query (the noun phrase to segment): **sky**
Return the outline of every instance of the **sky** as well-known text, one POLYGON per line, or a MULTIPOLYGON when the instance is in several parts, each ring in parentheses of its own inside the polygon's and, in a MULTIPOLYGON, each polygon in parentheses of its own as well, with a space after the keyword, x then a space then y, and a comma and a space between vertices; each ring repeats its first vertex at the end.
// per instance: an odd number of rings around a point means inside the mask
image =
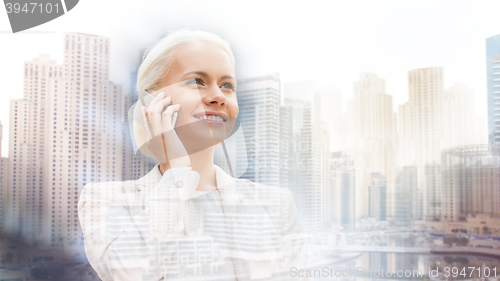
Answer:
POLYGON ((241 79, 279 72, 282 83, 310 80, 315 80, 318 89, 330 84, 341 90, 345 103, 352 95, 352 88, 360 73, 367 71, 375 73, 386 81, 386 92, 394 97, 394 108, 408 100, 407 74, 409 70, 426 67, 443 66, 445 75, 445 89, 459 81, 473 88, 476 96, 476 112, 486 113, 486 84, 485 39, 500 33, 500 1, 283 1, 172 1, 84 0, 64 16, 20 33, 12 34, 5 7, 0 8, 0 74, 3 90, 0 96, 0 120, 3 126, 2 157, 8 157, 9 104, 11 99, 23 98, 23 62, 31 60, 41 54, 47 54, 62 64, 63 32, 77 32, 94 34, 111 38, 110 80, 121 85, 128 91, 130 74, 140 63, 140 50, 148 47, 170 30, 181 28, 200 29, 216 33, 229 40, 236 58, 236 76, 241 79))

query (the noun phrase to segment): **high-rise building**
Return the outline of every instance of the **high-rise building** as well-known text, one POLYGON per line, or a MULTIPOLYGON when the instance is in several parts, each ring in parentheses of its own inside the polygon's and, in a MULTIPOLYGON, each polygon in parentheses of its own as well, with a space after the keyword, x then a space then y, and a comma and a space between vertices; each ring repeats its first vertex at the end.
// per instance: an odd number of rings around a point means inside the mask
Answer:
POLYGON ((122 133, 121 126, 123 121, 122 104, 122 92, 120 86, 109 81, 109 39, 93 35, 77 33, 66 33, 64 40, 64 70, 63 79, 54 79, 53 101, 49 106, 49 122, 54 124, 53 129, 51 125, 47 138, 52 145, 59 143, 56 149, 50 149, 47 159, 54 169, 49 177, 47 186, 52 193, 49 208, 52 219, 50 239, 52 245, 75 243, 81 244, 83 240, 78 225, 77 209, 78 197, 83 186, 90 182, 117 181, 121 180, 122 172, 122 133), (64 111, 62 106, 64 102, 64 111))
POLYGON ((122 129, 123 149, 123 155, 122 180, 136 180, 147 174, 157 164, 157 160, 147 156, 138 150, 138 147, 134 147, 133 140, 134 142, 133 129, 133 120, 134 116, 132 107, 138 100, 138 94, 136 91, 137 71, 133 71, 130 76, 130 86, 131 92, 123 94, 123 114, 122 118, 123 122, 122 129))
MULTIPOLYGON (((136 70, 130 73, 130 82, 129 86, 130 92, 123 95, 123 125, 122 129, 123 145, 123 160, 124 158, 122 173, 122 180, 136 180, 147 174, 156 165, 158 161, 154 158, 146 156, 138 150, 139 148, 134 145, 135 140, 133 134, 133 118, 135 118, 132 106, 138 101, 139 93, 137 91, 137 77, 139 65, 136 70)), ((146 49, 141 49, 139 53, 140 57, 139 61, 142 62, 146 51, 146 49)))
POLYGON ((318 182, 318 177, 314 178, 313 172, 314 168, 313 155, 312 108, 310 102, 286 97, 280 111, 280 123, 289 130, 281 130, 281 166, 280 172, 283 177, 281 186, 288 188, 292 191, 304 228, 309 231, 313 230, 321 226, 322 220, 321 207, 322 193, 321 182, 318 182))
MULTIPOLYGON (((63 78, 63 67, 59 65, 47 55, 40 55, 40 57, 24 63, 24 98, 10 101, 10 118, 9 167, 10 173, 6 201, 10 203, 6 210, 5 231, 10 234, 17 235, 29 243, 43 244, 43 238, 39 235, 46 232, 46 220, 48 211, 46 201, 49 197, 47 193, 48 175, 49 171, 44 160, 48 157, 48 131, 52 131, 54 125, 49 122, 51 118, 49 110, 54 79, 63 78)), ((59 146, 59 142, 55 146, 59 146)))
POLYGON ((332 190, 330 178, 330 165, 331 159, 330 155, 331 147, 331 137, 337 138, 333 145, 335 150, 339 149, 341 145, 341 115, 342 117, 340 92, 330 85, 321 90, 314 92, 313 123, 313 133, 312 137, 313 147, 313 161, 315 169, 312 172, 319 181, 317 183, 320 187, 322 191, 320 206, 322 213, 321 217, 324 223, 334 221, 331 210, 332 206, 335 202, 330 200, 332 190), (332 129, 337 133, 333 135, 330 133, 332 129), (325 111, 329 113, 327 115, 325 111))
POLYGON ((408 72, 409 101, 400 107, 400 120, 399 127, 401 128, 399 142, 400 150, 399 165, 413 165, 417 167, 417 194, 422 194, 422 200, 415 198, 416 202, 415 206, 419 206, 418 202, 422 201, 422 219, 427 221, 434 220, 440 217, 440 209, 441 187, 440 182, 439 167, 441 159, 441 150, 444 145, 443 134, 443 102, 444 98, 443 75, 443 67, 432 67, 412 70, 408 72))
POLYGON ((489 143, 500 143, 500 34, 486 39, 486 62, 487 70, 488 114, 488 129, 489 143))
POLYGON ((322 88, 315 93, 315 97, 319 97, 320 105, 321 118, 322 122, 326 123, 330 135, 329 148, 330 151, 340 151, 345 145, 345 139, 344 135, 345 131, 345 127, 343 126, 342 113, 342 100, 341 91, 332 85, 329 85, 322 88))
POLYGON ((279 186, 279 134, 280 126, 279 122, 280 102, 280 79, 278 75, 268 75, 249 79, 239 80, 237 90, 239 109, 239 118, 245 136, 245 140, 247 151, 248 169, 246 163, 247 159, 237 159, 237 161, 245 161, 245 163, 236 163, 237 174, 241 174, 239 170, 243 168, 247 170, 241 177, 258 183, 262 183, 273 186, 279 186))
POLYGON ((400 123, 402 127, 408 127, 413 129, 409 132, 410 138, 414 139, 415 151, 415 159, 409 160, 415 160, 417 164, 422 165, 426 163, 439 163, 441 150, 442 124, 442 105, 444 97, 443 74, 443 67, 432 67, 412 70, 408 74, 409 98, 408 104, 400 109, 404 109, 403 115, 409 114, 410 118, 400 121, 409 121, 411 124, 400 123))
MULTIPOLYGON (((8 158, 0 157, 0 229, 0 233, 4 233, 5 211, 8 202, 7 199, 7 195, 8 173, 8 166, 9 168, 8 158)), ((3 139, 3 126, 0 121, 0 147, 3 139)), ((0 155, 1 157, 1 147, 0 149, 0 155)))
POLYGON ((386 93, 385 86, 385 80, 380 78, 375 74, 366 72, 359 75, 359 80, 353 83, 353 99, 349 101, 350 122, 355 127, 349 127, 351 137, 350 141, 356 141, 364 139, 386 139, 393 140, 395 133, 395 114, 392 108, 392 97, 386 93))
POLYGON ((384 176, 379 173, 372 173, 370 179, 371 177, 371 183, 369 187, 369 216, 376 219, 378 221, 387 221, 387 183, 384 176))
POLYGON ((11 101, 10 163, 9 198, 9 215, 8 232, 20 234, 25 240, 52 246, 83 245, 83 239, 78 221, 77 204, 81 189, 90 182, 122 180, 122 130, 123 116, 121 87, 109 81, 109 39, 100 36, 78 33, 64 33, 64 61, 62 65, 44 55, 24 64, 24 99, 11 101))
POLYGON ((442 145, 442 149, 449 149, 460 146, 482 144, 487 143, 486 123, 479 115, 475 113, 475 103, 474 90, 471 88, 461 83, 456 83, 445 91, 443 103, 443 128, 442 137, 443 141, 442 145))
POLYGON ((331 211, 332 205, 337 202, 331 200, 332 196, 331 197, 332 190, 330 177, 331 175, 330 171, 331 169, 330 144, 330 134, 329 127, 327 123, 321 122, 321 127, 319 128, 321 133, 319 139, 321 142, 320 144, 319 159, 316 161, 318 168, 321 168, 320 175, 321 179, 322 199, 322 204, 321 208, 322 212, 322 218, 323 222, 333 222, 334 219, 331 211))
POLYGON ((287 186, 292 191, 304 228, 308 231, 313 231, 321 227, 328 218, 324 216, 329 214, 325 211, 329 201, 328 161, 328 143, 328 127, 322 120, 322 97, 315 89, 315 81, 302 81, 284 84, 283 103, 281 108, 280 123, 284 127, 281 131, 281 137, 282 162, 281 173, 287 174, 284 179, 288 179, 288 183, 283 182, 283 186, 287 186))
POLYGON ((421 220, 421 203, 422 195, 417 193, 417 174, 415 166, 404 166, 398 170, 396 181, 396 203, 396 215, 395 219, 398 226, 410 226, 413 219, 414 220, 421 220))
POLYGON ((362 169, 356 169, 356 219, 369 215, 369 197, 370 175, 373 173, 379 173, 383 175, 387 184, 386 189, 386 200, 389 216, 393 217, 394 199, 395 150, 396 134, 396 116, 393 110, 392 97, 386 93, 385 86, 385 81, 372 73, 361 73, 358 81, 354 83, 353 91, 354 97, 348 101, 347 125, 346 127, 347 141, 350 145, 348 150, 351 156, 356 159, 363 159, 363 165, 362 169))
POLYGON ((330 200, 332 203, 330 207, 331 214, 329 215, 333 218, 333 222, 340 225, 348 230, 352 230, 356 228, 356 223, 355 212, 357 203, 355 200, 355 161, 347 155, 340 152, 331 152, 330 178, 329 176, 331 192, 330 195, 330 200))
POLYGON ((442 198, 443 209, 442 214, 442 220, 448 222, 457 222, 465 218, 469 215, 486 214, 496 217, 500 216, 500 145, 496 144, 484 145, 473 145, 458 147, 443 151, 442 176, 442 183, 443 187, 442 198))

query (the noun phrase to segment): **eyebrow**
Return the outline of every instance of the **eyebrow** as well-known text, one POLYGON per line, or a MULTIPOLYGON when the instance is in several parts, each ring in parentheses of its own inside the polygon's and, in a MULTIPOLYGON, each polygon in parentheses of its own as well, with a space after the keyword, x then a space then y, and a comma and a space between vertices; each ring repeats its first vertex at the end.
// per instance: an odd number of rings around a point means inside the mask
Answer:
MULTIPOLYGON (((204 77, 208 77, 208 74, 206 72, 200 71, 191 71, 186 73, 181 77, 189 76, 187 75, 193 74, 197 74, 204 77)), ((222 79, 229 79, 236 80, 233 76, 229 75, 225 75, 220 78, 222 79)))

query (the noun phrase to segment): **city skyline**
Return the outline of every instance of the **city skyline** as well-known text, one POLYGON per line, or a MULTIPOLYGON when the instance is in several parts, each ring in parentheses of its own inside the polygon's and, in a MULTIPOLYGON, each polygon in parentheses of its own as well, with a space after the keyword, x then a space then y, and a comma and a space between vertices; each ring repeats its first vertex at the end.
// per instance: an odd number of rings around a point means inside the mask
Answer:
POLYGON ((64 17, 15 35, 1 32, 6 17, 0 13, 0 34, 19 46, 0 45, 0 75, 8 77, 0 105, 0 273, 37 278, 60 269, 73 280, 98 280, 106 275, 132 279, 164 275, 164 279, 206 275, 215 280, 242 269, 251 279, 288 276, 287 268, 297 265, 363 268, 395 273, 399 270, 419 270, 430 277, 433 268, 460 267, 494 270, 498 278, 500 250, 500 128, 500 24, 500 2, 435 2, 424 0, 420 3, 358 1, 354 3, 313 3, 287 6, 272 1, 264 10, 259 3, 216 0, 220 6, 204 2, 197 5, 154 0, 133 7, 127 2, 106 2, 96 11, 97 0, 87 0, 64 17), (236 95, 239 109, 236 132, 214 151, 215 192, 195 190, 197 165, 183 173, 155 168, 158 162, 139 151, 132 130, 138 68, 147 47, 178 27, 207 30, 228 39, 235 56, 236 95), (120 13, 110 13, 111 5, 121 5, 120 13), (290 260, 280 253, 295 252, 290 260))
MULTIPOLYGON (((85 21, 89 14, 95 14, 91 4, 77 7, 71 14, 14 36, 7 34, 11 44, 3 44, 0 48, 4 64, 0 67, 0 75, 5 77, 22 72, 22 68, 17 62, 31 60, 40 53, 48 54, 60 64, 62 60, 63 43, 60 39, 64 30, 75 31, 109 37, 113 41, 111 53, 111 81, 121 84, 127 90, 130 73, 139 61, 138 50, 145 48, 169 30, 184 27, 213 31, 229 39, 235 52, 237 64, 237 77, 241 79, 279 72, 283 83, 316 79, 320 88, 329 82, 338 88, 345 101, 352 96, 352 84, 363 71, 371 72, 386 80, 387 93, 393 96, 395 111, 398 105, 407 101, 407 70, 442 65, 445 70, 445 88, 456 82, 461 82, 475 89, 477 101, 476 111, 484 112, 486 100, 482 93, 486 92, 484 39, 496 34, 500 19, 494 15, 500 8, 499 3, 494 1, 475 3, 424 3, 414 4, 391 1, 382 6, 367 0, 354 3, 309 3, 305 5, 287 5, 286 11, 277 3, 270 3, 264 11, 252 2, 241 2, 237 4, 221 1, 217 9, 210 3, 187 4, 151 1, 132 9, 142 15, 150 15, 146 21, 138 17, 125 17, 130 6, 120 2, 123 13, 113 13, 94 17, 92 22, 85 21), (225 14, 224 20, 214 22, 210 17, 210 11, 225 14), (275 34, 272 22, 280 21, 280 37, 275 34), (308 24, 304 26, 300 21, 296 21, 296 14, 302 14, 308 24), (261 20, 255 22, 250 15, 260 15, 261 20)), ((5 94, 0 97, 0 104, 7 104, 10 98, 20 98, 22 94, 18 89, 22 81, 17 77, 4 81, 5 94)), ((7 109, 0 111, 0 119, 8 131, 7 109)), ((0 14, 0 28, 9 26, 6 14, 0 14)), ((114 2, 99 3, 102 11, 112 7, 114 2)), ((7 153, 7 141, 3 141, 3 156, 7 153)))
MULTIPOLYGON (((318 88, 315 81, 308 80, 281 84, 279 73, 239 80, 239 118, 245 136, 228 149, 233 153, 236 175, 262 185, 254 196, 265 203, 266 213, 247 213, 223 219, 234 226, 249 225, 258 219, 262 227, 289 213, 286 209, 270 214, 268 208, 284 199, 282 192, 289 189, 305 233, 286 238, 304 247, 313 245, 311 241, 337 245, 347 233, 358 231, 408 229, 431 229, 450 232, 462 229, 484 235, 500 235, 500 195, 498 176, 500 172, 500 148, 487 144, 485 119, 481 122, 474 110, 473 90, 460 82, 446 88, 443 82, 444 70, 441 66, 409 70, 409 101, 401 106, 399 114, 393 111, 393 98, 386 91, 386 80, 371 72, 360 73, 353 85, 354 96, 348 100, 346 112, 338 105, 343 98, 335 87, 318 88)), ((124 191, 116 184, 125 180, 161 176, 148 159, 135 156, 130 134, 128 110, 138 98, 131 91, 123 92, 121 86, 109 81, 109 38, 88 34, 65 32, 65 62, 61 64, 43 54, 24 64, 24 98, 11 101, 10 122, 12 158, 1 158, 0 214, 2 234, 15 235, 30 245, 62 249, 73 256, 83 252, 82 224, 86 242, 96 249, 85 252, 93 258, 114 227, 122 223, 123 215, 101 206, 102 202, 111 202, 114 195, 124 191)), ((218 237, 218 226, 212 221, 221 221, 221 212, 194 210, 183 218, 187 236, 175 234, 147 243, 190 243, 197 249, 221 247, 222 254, 227 243, 244 243, 251 235, 258 237, 259 228, 251 229, 245 237, 236 235, 230 240, 218 237)), ((162 216, 162 210, 170 214, 178 207, 168 204, 152 204, 153 214, 135 231, 121 237, 126 241, 138 239, 138 235, 152 229, 155 236, 169 232, 178 217, 162 216)), ((156 261, 164 273, 173 270, 182 275, 183 267, 169 259, 156 261)), ((251 265, 254 274, 261 263, 274 257, 274 250, 268 254, 253 254, 251 265)), ((205 255, 194 254, 190 263, 198 274, 204 271, 205 255)), ((139 244, 117 243, 109 256, 135 248, 139 244)), ((387 266, 395 270, 395 262, 383 257, 380 265, 376 259, 370 262, 374 267, 387 266)), ((141 260, 132 254, 123 256, 132 266, 141 260)), ((160 257, 176 251, 170 247, 159 247, 160 257)), ((242 247, 239 252, 231 252, 241 258, 253 249, 242 247)), ((159 188, 157 198, 176 190, 159 188)), ((134 220, 142 221, 146 217, 140 212, 134 220)), ((121 271, 124 265, 116 264, 111 269, 121 271)), ((278 234, 272 233, 266 239, 274 241, 278 234)), ((219 259, 211 259, 211 265, 221 264, 219 259)), ((223 265, 214 274, 223 272, 228 264, 223 265)), ((216 156, 215 162, 223 163, 224 159, 216 156)), ((272 242, 269 249, 280 246, 272 242)), ((132 84, 135 72, 130 72, 132 84)), ((265 274, 272 274, 269 267, 265 274)))
MULTIPOLYGON (((353 82, 354 92, 354 97, 348 101, 348 109, 344 111, 333 103, 337 103, 343 99, 335 88, 323 88, 318 90, 314 81, 302 81, 291 83, 285 83, 282 91, 279 74, 243 80, 239 80, 241 86, 239 90, 242 96, 240 100, 241 106, 240 116, 244 127, 257 129, 253 124, 271 120, 276 120, 281 118, 281 122, 272 122, 262 127, 270 131, 260 133, 247 131, 246 133, 257 139, 265 140, 266 144, 282 144, 278 139, 294 140, 292 136, 286 137, 282 132, 290 133, 296 130, 307 132, 306 136, 314 137, 310 139, 305 139, 310 147, 308 152, 300 156, 303 158, 321 161, 327 166, 330 160, 325 156, 330 150, 324 144, 329 143, 329 139, 321 139, 316 145, 313 140, 318 140, 322 130, 329 133, 331 126, 327 125, 322 129, 322 123, 337 123, 339 135, 333 135, 328 137, 343 145, 331 149, 355 149, 347 154, 355 157, 360 151, 363 155, 364 163, 367 174, 361 174, 357 176, 356 185, 357 192, 355 202, 362 203, 356 205, 356 219, 366 216, 373 212, 368 210, 368 202, 364 198, 364 194, 368 194, 371 180, 369 174, 379 173, 387 183, 384 187, 384 192, 388 199, 384 205, 389 218, 394 218, 396 205, 393 203, 396 195, 394 185, 396 167, 416 163, 418 167, 419 175, 422 175, 424 167, 429 163, 435 162, 439 158, 439 154, 442 149, 467 144, 480 144, 481 136, 466 141, 462 139, 467 136, 467 132, 473 130, 476 126, 472 122, 480 120, 474 117, 473 109, 474 105, 470 102, 473 91, 461 84, 456 84, 446 90, 443 85, 443 67, 432 67, 428 68, 416 69, 409 71, 410 87, 410 101, 406 104, 400 105, 402 109, 399 115, 392 111, 392 96, 386 93, 385 80, 373 73, 365 72, 360 74, 358 81, 353 82), (263 106, 275 108, 271 111, 277 114, 274 118, 256 119, 256 116, 268 115, 270 112, 254 112, 255 108, 263 106), (355 146, 366 141, 370 142, 374 140, 379 142, 377 147, 360 148, 355 146), (396 133, 403 141, 399 151, 401 155, 395 155, 396 133), (434 130, 427 133, 427 129, 421 132, 405 132, 406 128, 424 128, 430 127, 434 130), (309 119, 294 121, 290 118, 298 113, 298 109, 309 119), (457 129, 462 126, 453 121, 463 116, 465 126, 462 132, 456 133, 457 129), (427 116, 418 117, 422 109, 418 108, 432 109, 427 116), (332 105, 338 112, 333 114, 341 114, 333 119, 339 120, 328 120, 332 113, 332 105), (423 147, 435 147, 424 155, 418 153, 423 147), (444 144, 441 134, 442 128, 449 128, 444 144), (422 120, 426 122, 423 126, 410 124, 416 120, 422 120), (308 101, 307 95, 313 95, 317 96, 312 103, 308 101), (305 112, 301 108, 304 102, 310 106, 305 112), (305 121, 305 127, 294 127, 299 123, 305 121), (397 157, 411 157, 401 161, 395 161, 397 157), (262 91, 262 96, 253 96, 256 91, 262 91), (279 110, 283 110, 283 114, 293 114, 288 117, 283 117, 279 110), (290 131, 284 132, 283 128, 288 128, 290 131), (399 130, 396 129, 396 123, 399 123, 399 130), (252 94, 252 96, 246 95, 246 91, 252 94), (290 125, 285 124, 289 121, 293 121, 290 125), (427 89, 426 85, 433 86, 427 89)), ((46 113, 43 108, 39 110, 31 108, 30 102, 45 102, 46 89, 52 88, 55 105, 57 104, 57 87, 59 83, 64 87, 79 91, 81 82, 84 88, 89 87, 90 81, 81 81, 74 85, 67 84, 64 79, 71 81, 83 73, 89 73, 89 62, 96 63, 95 59, 84 63, 76 60, 76 56, 67 50, 76 50, 75 43, 68 41, 69 34, 73 34, 83 38, 87 38, 87 42, 82 52, 105 52, 109 56, 108 43, 104 45, 88 45, 93 38, 105 38, 98 36, 78 33, 66 33, 65 37, 66 47, 65 55, 66 63, 60 65, 48 56, 42 54, 31 62, 25 62, 25 99, 13 100, 11 114, 15 119, 10 120, 11 124, 17 124, 17 116, 24 121, 33 120, 28 122, 29 130, 35 132, 40 131, 40 138, 34 137, 35 141, 32 145, 34 150, 24 155, 38 155, 36 150, 40 150, 40 157, 45 161, 43 152, 46 151, 44 147, 44 138, 48 137, 56 142, 59 138, 55 136, 44 136, 48 131, 44 128, 46 113), (42 78, 38 81, 38 65, 40 65, 40 74, 42 78), (35 73, 35 79, 31 77, 35 73), (17 113, 18 107, 21 112, 17 113)), ((144 162, 133 157, 128 150, 133 150, 129 139, 127 111, 136 98, 133 93, 127 93, 122 100, 117 101, 115 94, 114 109, 118 122, 123 124, 108 127, 117 130, 112 136, 116 141, 119 133, 119 139, 124 138, 123 147, 117 150, 123 150, 123 156, 136 161, 119 169, 115 179, 124 178, 137 178, 149 170, 144 168, 151 167, 150 163, 143 167, 144 162), (118 101, 120 107, 116 107, 118 101)), ((284 178, 280 179, 277 172, 273 175, 272 170, 267 169, 261 176, 259 170, 266 167, 276 167, 272 165, 280 160, 276 151, 261 152, 261 148, 251 141, 246 144, 250 152, 249 157, 257 166, 250 165, 245 177, 253 181, 269 184, 275 186, 281 184, 287 185, 284 178), (266 165, 258 167, 264 163, 266 165)), ((325 165, 325 170, 318 174, 315 169, 309 170, 302 176, 306 177, 309 172, 315 175, 305 184, 318 189, 317 193, 312 197, 319 196, 313 202, 325 202, 320 204, 324 210, 330 201, 322 201, 323 195, 329 196, 328 186, 329 178, 324 176, 328 170, 325 165)), ((32 223, 39 226, 34 226, 39 232, 43 232, 42 228, 46 226, 41 218, 42 213, 37 211, 44 209, 41 203, 42 199, 48 197, 40 190, 38 195, 33 194, 33 199, 26 193, 23 197, 28 197, 18 202, 14 199, 11 203, 19 205, 23 200, 32 200, 33 204, 27 204, 32 209, 32 223)), ((429 211, 425 207, 429 200, 426 194, 430 192, 434 194, 432 198, 440 198, 440 185, 433 187, 427 186, 425 178, 419 177, 419 188, 422 192, 423 199, 416 200, 422 202, 421 211, 424 215, 430 212, 432 217, 440 217, 440 210, 429 211)), ((109 61, 107 57, 102 64, 96 64, 94 69, 98 69, 99 83, 109 78, 109 61)), ((315 213, 313 221, 316 220, 315 227, 319 227, 324 219, 335 215, 315 213)), ((63 127, 61 119, 54 117, 54 128, 61 126, 66 130, 66 121, 63 127)), ((19 177, 18 182, 22 182, 26 177, 21 174, 15 175, 14 171, 14 177, 10 179, 9 184, 15 182, 16 177, 19 177)), ((30 160, 25 158, 20 165, 30 165, 31 162, 38 163, 37 159, 30 160)), ((39 178, 40 184, 44 183, 42 166, 39 166, 41 173, 39 178)), ((67 96, 61 96, 65 104, 74 99, 67 96)), ((16 142, 9 146, 16 157, 16 142)), ((10 215, 13 217, 20 216, 15 207, 10 215)), ((81 179, 74 178, 77 182, 82 183, 89 182, 85 178, 81 179)), ((294 159, 302 163, 296 156, 286 156, 285 158, 294 159)), ((106 104, 106 98, 100 97, 100 103, 106 104)), ((92 181, 102 179, 98 175, 96 179, 92 174, 92 181)), ((17 129, 13 127, 10 131, 15 133, 17 129)), ((120 87, 110 82, 113 87, 118 88, 120 87)), ((48 108, 58 109, 49 104, 48 108)), ((75 105, 80 105, 78 98, 75 105)), ((82 165, 75 162, 75 167, 82 165)), ((90 57, 94 57, 93 53, 89 53, 90 57)), ((4 191, 3 199, 7 198, 4 191)), ((296 192, 302 192, 299 187, 296 192)), ((78 41, 77 45, 84 44, 78 41)), ((107 116, 111 113, 107 113, 102 116, 107 116)), ((92 106, 97 106, 94 101, 92 106)), ((91 121, 95 124, 102 123, 91 121)), ((80 121, 77 115, 76 121, 80 121)), ((116 174, 112 170, 110 174, 116 174)), ((85 141, 84 147, 88 146, 85 141)), ((28 181, 24 184, 29 186, 28 181)), ((136 80, 131 79, 131 83, 136 80)), ((8 158, 12 161, 16 159, 8 158)), ((24 222, 30 224, 28 220, 24 222)), ((298 151, 290 151, 293 153, 298 151)), ((30 210, 23 210, 25 212, 30 210)))

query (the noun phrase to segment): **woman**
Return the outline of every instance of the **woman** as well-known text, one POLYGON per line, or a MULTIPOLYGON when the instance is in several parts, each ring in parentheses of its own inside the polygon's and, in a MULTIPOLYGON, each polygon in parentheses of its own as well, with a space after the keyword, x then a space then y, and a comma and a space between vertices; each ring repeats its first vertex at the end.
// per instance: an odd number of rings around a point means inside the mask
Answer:
POLYGON ((137 92, 145 92, 135 109, 134 137, 142 152, 157 159, 160 164, 139 180, 133 181, 91 184, 85 186, 79 201, 79 215, 85 239, 85 249, 90 263, 103 280, 157 280, 175 278, 207 280, 248 280, 288 276, 290 268, 304 254, 305 240, 300 233, 300 224, 291 193, 287 190, 256 184, 247 180, 235 179, 213 164, 215 146, 224 141, 233 129, 238 112, 233 54, 228 43, 216 35, 200 31, 179 30, 160 40, 148 53, 138 71, 137 92), (174 112, 178 117, 173 123, 174 112), (285 268, 281 274, 277 268, 285 268))

